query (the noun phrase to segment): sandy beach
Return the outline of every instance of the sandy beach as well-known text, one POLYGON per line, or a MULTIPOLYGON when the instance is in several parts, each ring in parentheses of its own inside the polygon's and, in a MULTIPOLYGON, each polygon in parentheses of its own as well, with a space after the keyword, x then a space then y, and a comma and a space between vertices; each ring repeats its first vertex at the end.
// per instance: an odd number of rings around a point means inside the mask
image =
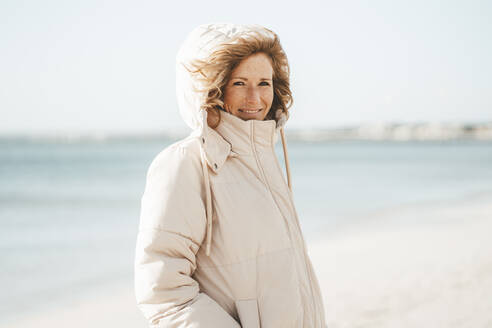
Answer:
POLYGON ((358 232, 353 231, 337 238, 312 246, 310 252, 319 277, 324 296, 328 327, 333 328, 352 327, 436 327, 492 327, 492 240, 490 236, 492 229, 492 202, 467 202, 445 207, 438 206, 425 209, 399 209, 379 216, 379 222, 374 221, 373 227, 367 225, 358 232), (395 215, 401 217, 403 224, 398 228, 390 224, 385 228, 385 223, 395 219, 395 215))
MULTIPOLYGON (((415 208, 398 208, 380 213, 372 213, 366 224, 337 234, 321 242, 309 244, 309 252, 319 278, 324 297, 328 328, 383 327, 468 327, 472 328, 492 327, 492 237, 492 202, 483 199, 479 201, 467 201, 458 203, 415 208)), ((104 327, 135 328, 148 326, 135 305, 132 282, 125 286, 116 286, 100 291, 89 298, 62 305, 58 308, 29 316, 3 326, 13 328, 49 327, 53 328, 104 327)))

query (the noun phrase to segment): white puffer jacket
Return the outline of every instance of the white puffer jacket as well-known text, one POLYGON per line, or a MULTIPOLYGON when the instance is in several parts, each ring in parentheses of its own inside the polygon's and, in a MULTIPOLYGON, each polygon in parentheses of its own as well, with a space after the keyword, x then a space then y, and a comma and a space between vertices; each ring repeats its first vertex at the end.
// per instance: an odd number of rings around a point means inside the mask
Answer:
MULTIPOLYGON (((197 83, 182 66, 193 59, 206 57, 218 44, 229 41, 239 35, 246 37, 252 30, 271 35, 270 31, 256 25, 211 24, 200 26, 191 33, 177 56, 177 94, 181 113, 185 121, 194 131, 190 136, 168 147, 156 156, 148 170, 145 190, 142 197, 140 224, 137 241, 135 267, 135 284, 137 303, 152 327, 194 327, 207 328, 240 327, 287 328, 292 327, 325 328, 324 309, 319 285, 307 253, 290 189, 286 182, 273 147, 288 117, 279 112, 276 120, 244 120, 222 111, 221 122, 215 130, 208 126, 206 112, 200 109, 205 96, 197 91, 197 83)), ((286 164, 288 158, 284 148, 286 164)))

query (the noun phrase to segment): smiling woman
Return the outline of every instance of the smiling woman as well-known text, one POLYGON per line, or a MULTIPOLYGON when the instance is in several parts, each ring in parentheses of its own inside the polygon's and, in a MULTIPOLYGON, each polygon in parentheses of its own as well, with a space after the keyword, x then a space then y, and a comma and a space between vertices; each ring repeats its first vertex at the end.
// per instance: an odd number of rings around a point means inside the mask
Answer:
MULTIPOLYGON (((178 92, 178 99, 181 115, 188 121, 195 120, 186 109, 189 98, 194 99, 193 106, 207 110, 208 116, 208 125, 215 129, 220 122, 221 113, 228 112, 234 115, 238 113, 246 114, 248 110, 260 111, 261 115, 246 115, 236 116, 242 119, 273 120, 283 123, 288 119, 288 110, 292 105, 292 96, 289 77, 290 71, 287 57, 276 34, 264 28, 252 27, 246 34, 235 31, 227 35, 224 43, 214 44, 214 40, 208 34, 193 37, 203 48, 198 47, 188 38, 182 46, 178 55, 182 64, 177 66, 177 84, 188 84, 193 88, 182 92, 178 92), (262 107, 261 102, 269 101, 272 96, 270 107, 262 107), (196 40, 202 38, 201 42, 196 40)), ((215 24, 223 26, 228 24, 215 24)))
MULTIPOLYGON (((282 136, 292 98, 289 86, 289 68, 286 56, 275 33, 259 25, 210 24, 200 26, 189 35, 177 55, 177 94, 180 111, 185 121, 194 131, 190 136, 171 145, 158 154, 148 169, 146 186, 142 199, 135 267, 135 283, 138 305, 152 327, 257 328, 262 327, 325 328, 324 307, 317 278, 308 255, 293 200, 290 179, 286 183, 274 149, 279 132, 282 136)), ((288 159, 284 138, 282 138, 286 165, 289 178, 288 159)))
POLYGON ((244 120, 254 119, 259 120, 264 120, 271 107, 274 97, 272 83, 272 79, 273 69, 271 64, 271 60, 265 53, 256 53, 242 60, 238 66, 232 71, 230 80, 226 85, 224 95, 224 104, 226 111, 244 120))

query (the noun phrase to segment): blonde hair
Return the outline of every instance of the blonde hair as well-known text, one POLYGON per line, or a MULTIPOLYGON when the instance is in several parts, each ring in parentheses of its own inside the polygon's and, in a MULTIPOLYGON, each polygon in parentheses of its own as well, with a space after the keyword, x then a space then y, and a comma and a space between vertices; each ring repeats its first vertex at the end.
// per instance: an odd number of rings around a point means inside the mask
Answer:
POLYGON ((264 120, 276 118, 276 113, 279 108, 288 115, 288 110, 292 105, 293 101, 289 78, 290 70, 286 54, 281 46, 278 36, 273 31, 264 28, 272 37, 256 31, 249 32, 247 36, 241 35, 218 46, 216 50, 211 53, 208 58, 192 61, 187 69, 195 78, 200 80, 203 90, 198 91, 206 93, 206 100, 202 106, 208 113, 208 124, 213 128, 217 127, 220 122, 220 112, 224 107, 223 96, 225 86, 229 80, 232 71, 242 60, 253 54, 260 53, 266 54, 271 60, 273 71, 273 80, 274 98, 270 109, 264 120))

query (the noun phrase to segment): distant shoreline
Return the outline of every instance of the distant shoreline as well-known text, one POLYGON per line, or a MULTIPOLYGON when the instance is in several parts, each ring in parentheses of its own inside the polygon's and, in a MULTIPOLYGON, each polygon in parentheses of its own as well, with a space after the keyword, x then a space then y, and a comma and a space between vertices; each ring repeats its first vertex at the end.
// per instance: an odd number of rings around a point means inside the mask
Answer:
MULTIPOLYGON (((314 142, 337 141, 457 141, 461 140, 492 141, 492 121, 480 123, 402 123, 368 124, 340 127, 302 129, 296 128, 286 128, 286 135, 289 141, 305 141, 314 142)), ((159 132, 141 133, 123 133, 81 132, 67 133, 69 132, 27 134, 13 133, 0 135, 0 141, 39 141, 62 142, 95 142, 118 141, 172 141, 184 138, 190 134, 191 130, 171 130, 167 129, 159 132)))

